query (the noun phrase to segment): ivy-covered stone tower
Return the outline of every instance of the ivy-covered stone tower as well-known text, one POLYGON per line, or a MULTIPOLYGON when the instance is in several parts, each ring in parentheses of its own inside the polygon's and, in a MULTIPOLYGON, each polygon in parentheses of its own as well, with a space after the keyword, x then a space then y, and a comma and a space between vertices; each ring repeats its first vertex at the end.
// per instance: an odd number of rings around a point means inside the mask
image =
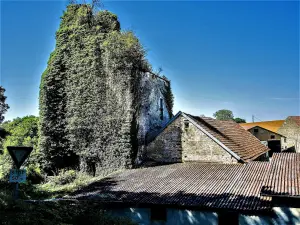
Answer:
POLYGON ((75 4, 68 6, 62 17, 60 27, 56 34, 56 47, 50 56, 47 67, 42 76, 40 88, 40 147, 47 165, 45 169, 49 171, 67 167, 76 167, 88 172, 96 174, 99 168, 118 168, 131 167, 137 162, 141 160, 143 155, 143 147, 147 133, 155 131, 168 121, 172 113, 173 100, 169 81, 152 73, 150 66, 145 58, 145 53, 137 38, 130 32, 122 32, 117 16, 107 11, 100 11, 94 14, 91 6, 84 4, 79 5, 75 4))

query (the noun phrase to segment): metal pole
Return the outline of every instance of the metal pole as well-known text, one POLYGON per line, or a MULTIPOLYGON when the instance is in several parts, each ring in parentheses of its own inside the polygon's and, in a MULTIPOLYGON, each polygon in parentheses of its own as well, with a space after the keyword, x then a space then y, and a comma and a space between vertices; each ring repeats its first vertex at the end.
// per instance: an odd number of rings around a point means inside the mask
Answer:
POLYGON ((14 194, 13 198, 14 196, 14 200, 17 200, 18 198, 18 184, 16 181, 15 185, 14 194))

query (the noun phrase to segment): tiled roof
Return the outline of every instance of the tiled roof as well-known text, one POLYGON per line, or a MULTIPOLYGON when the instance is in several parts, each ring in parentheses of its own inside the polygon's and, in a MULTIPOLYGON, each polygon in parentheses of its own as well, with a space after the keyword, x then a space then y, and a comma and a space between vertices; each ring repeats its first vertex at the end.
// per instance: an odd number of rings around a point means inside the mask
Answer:
POLYGON ((266 197, 260 196, 260 192, 265 175, 268 162, 252 162, 248 164, 227 164, 205 163, 183 163, 139 169, 135 169, 126 171, 92 184, 87 188, 75 193, 71 198, 82 199, 95 199, 102 202, 111 202, 135 204, 165 205, 217 209, 227 209, 243 211, 270 210, 270 198, 266 197))
POLYGON ((274 153, 272 159, 266 181, 264 182, 264 186, 261 192, 266 195, 278 196, 300 196, 300 153, 274 153))
POLYGON ((295 120, 295 122, 299 127, 300 125, 300 116, 289 116, 288 119, 291 118, 294 122, 295 120))
POLYGON ((247 123, 240 123, 239 125, 243 127, 246 130, 248 130, 256 126, 258 126, 264 128, 273 132, 277 133, 278 129, 281 127, 285 120, 275 120, 273 121, 265 121, 261 122, 247 123))
POLYGON ((250 133, 241 127, 240 125, 233 121, 222 121, 214 119, 207 117, 199 117, 188 115, 194 119, 197 123, 214 137, 221 142, 227 147, 240 157, 244 161, 250 161, 255 159, 270 150, 266 146, 262 144, 259 140, 250 133))

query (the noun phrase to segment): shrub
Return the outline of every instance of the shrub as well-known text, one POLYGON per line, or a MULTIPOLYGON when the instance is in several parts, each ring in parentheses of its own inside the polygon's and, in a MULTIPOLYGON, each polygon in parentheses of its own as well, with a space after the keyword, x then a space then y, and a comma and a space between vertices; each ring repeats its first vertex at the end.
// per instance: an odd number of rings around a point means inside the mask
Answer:
POLYGON ((27 181, 31 183, 32 184, 39 184, 43 182, 45 180, 43 174, 42 176, 40 168, 35 166, 36 165, 29 165, 26 170, 27 174, 27 181))
POLYGON ((67 184, 72 182, 76 179, 77 175, 75 170, 61 170, 61 171, 57 176, 53 177, 53 182, 57 185, 62 185, 67 184))

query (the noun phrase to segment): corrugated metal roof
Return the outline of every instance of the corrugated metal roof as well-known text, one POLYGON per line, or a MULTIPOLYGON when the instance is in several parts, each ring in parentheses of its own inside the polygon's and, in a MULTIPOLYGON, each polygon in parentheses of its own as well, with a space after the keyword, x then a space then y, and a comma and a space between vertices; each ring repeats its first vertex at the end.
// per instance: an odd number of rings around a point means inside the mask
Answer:
POLYGON ((262 193, 266 195, 277 196, 300 196, 300 153, 274 153, 272 159, 270 166, 269 172, 266 180, 262 189, 262 193))
POLYGON ((281 127, 285 120, 276 120, 272 121, 266 121, 250 123, 240 123, 239 125, 243 127, 244 129, 248 130, 256 126, 258 126, 264 128, 273 132, 277 133, 279 128, 281 127))
POLYGON ((266 168, 268 164, 267 162, 254 162, 247 165, 237 164, 196 163, 183 163, 139 169, 129 170, 96 183, 74 194, 73 198, 81 199, 90 198, 96 198, 101 201, 109 202, 114 201, 137 204, 155 204, 185 206, 201 208, 220 209, 227 209, 243 211, 270 210, 270 197, 260 197, 260 192, 265 175, 266 168))

